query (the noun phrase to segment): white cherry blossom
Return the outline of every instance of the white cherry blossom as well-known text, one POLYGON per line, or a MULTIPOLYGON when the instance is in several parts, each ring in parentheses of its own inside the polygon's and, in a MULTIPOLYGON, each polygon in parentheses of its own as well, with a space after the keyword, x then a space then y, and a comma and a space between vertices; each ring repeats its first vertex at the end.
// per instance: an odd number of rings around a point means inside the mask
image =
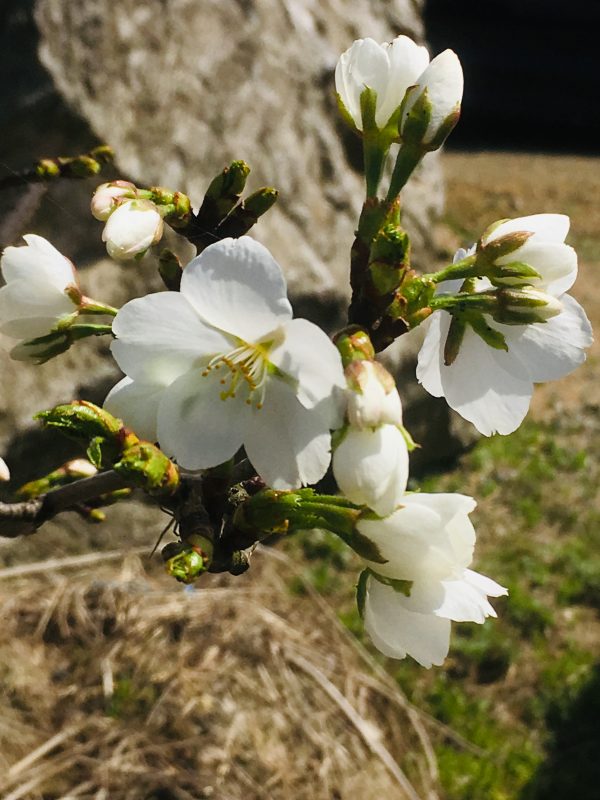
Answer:
POLYGON ((330 463, 330 430, 342 424, 339 396, 345 383, 339 353, 326 334, 308 320, 294 319, 286 294, 286 283, 280 268, 266 248, 249 237, 219 241, 190 262, 183 271, 180 292, 163 292, 132 300, 121 309, 114 321, 112 353, 127 377, 111 390, 105 406, 144 437, 155 441, 184 468, 199 469, 213 467, 231 458, 243 444, 255 469, 271 487, 283 490, 320 480, 330 463))
MULTIPOLYGON (((456 357, 451 365, 444 365, 444 347, 451 319, 451 315, 442 310, 434 315, 418 357, 417 378, 429 393, 437 397, 444 397, 451 407, 474 425, 483 435, 509 434, 518 428, 527 413, 535 383, 563 378, 586 360, 585 350, 593 341, 591 326, 581 305, 565 292, 572 286, 577 274, 577 258, 574 250, 563 242, 569 227, 568 216, 550 214, 542 214, 502 222, 484 241, 484 246, 512 233, 528 230, 532 235, 516 250, 502 257, 502 262, 520 261, 533 267, 542 276, 531 281, 535 286, 560 302, 562 311, 544 322, 522 325, 506 325, 489 320, 489 325, 504 334, 508 351, 491 348, 468 325, 456 357)), ((461 283, 449 282, 439 286, 439 291, 456 291, 461 283)), ((478 288, 489 289, 489 282, 481 281, 478 288)))
POLYGON ((419 46, 407 36, 398 36, 390 43, 379 44, 370 38, 356 40, 351 47, 342 54, 336 66, 335 75, 336 90, 345 108, 358 130, 363 131, 360 99, 362 92, 368 87, 377 92, 375 118, 376 125, 380 129, 384 128, 401 104, 408 87, 415 83, 429 63, 429 56, 426 48, 419 46))
POLYGON ((469 569, 475 542, 475 532, 468 516, 476 504, 472 498, 458 494, 435 494, 418 493, 405 495, 402 506, 383 520, 362 519, 357 525, 358 531, 374 544, 384 562, 366 561, 373 575, 368 578, 363 615, 366 629, 378 649, 388 656, 400 658, 410 655, 425 667, 441 664, 448 653, 451 621, 468 621, 483 623, 486 617, 496 615, 486 596, 506 595, 506 590, 492 580, 469 569), (389 584, 394 581, 411 582, 398 589, 389 584))
POLYGON ((35 234, 28 234, 23 237, 26 242, 25 246, 10 246, 5 249, 0 262, 0 266, 6 285, 0 288, 0 332, 16 339, 29 340, 49 334, 58 323, 72 315, 77 309, 76 300, 80 295, 77 285, 76 273, 73 264, 45 239, 35 234))

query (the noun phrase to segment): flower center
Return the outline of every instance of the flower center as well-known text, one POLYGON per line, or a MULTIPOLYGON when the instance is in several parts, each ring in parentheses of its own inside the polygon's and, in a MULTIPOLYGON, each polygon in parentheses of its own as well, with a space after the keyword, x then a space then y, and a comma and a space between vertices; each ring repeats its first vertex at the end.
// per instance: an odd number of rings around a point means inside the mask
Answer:
POLYGON ((255 343, 251 344, 239 339, 240 345, 226 354, 220 354, 211 359, 201 374, 206 377, 214 370, 219 370, 224 367, 230 374, 224 373, 220 380, 221 385, 225 387, 220 393, 221 400, 235 397, 238 391, 248 391, 248 396, 245 401, 247 405, 254 405, 258 409, 263 408, 267 380, 271 370, 268 355, 272 342, 255 343))

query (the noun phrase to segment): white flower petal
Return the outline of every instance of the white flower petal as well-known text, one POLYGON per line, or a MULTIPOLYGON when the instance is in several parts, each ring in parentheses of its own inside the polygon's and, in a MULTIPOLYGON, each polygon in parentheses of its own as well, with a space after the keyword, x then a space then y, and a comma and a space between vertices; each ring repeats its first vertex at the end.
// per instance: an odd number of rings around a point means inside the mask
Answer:
POLYGON ((583 309, 578 302, 568 295, 562 295, 563 312, 542 324, 533 324, 525 326, 497 326, 505 336, 510 352, 516 353, 521 361, 527 364, 532 382, 540 382, 562 378, 584 362, 586 357, 585 349, 592 344, 593 339, 591 326, 583 309))
POLYGON ((389 515, 402 501, 408 478, 409 470, 408 450, 404 438, 398 428, 392 425, 385 425, 374 429, 361 430, 350 428, 334 452, 333 459, 333 470, 335 479, 342 493, 354 503, 366 505, 381 516, 389 515))
POLYGON ((405 506, 422 506, 431 510, 438 514, 447 540, 447 547, 438 542, 438 546, 444 546, 455 566, 462 569, 471 563, 476 539, 475 531, 468 515, 476 508, 476 502, 472 497, 457 493, 430 493, 420 492, 405 496, 403 502, 405 506))
POLYGON ((157 441, 157 416, 158 408, 165 386, 135 381, 125 377, 111 389, 104 402, 104 407, 110 413, 119 418, 141 438, 153 442, 157 441))
POLYGON ((497 617, 496 613, 484 594, 468 582, 462 579, 442 581, 444 595, 442 600, 433 612, 438 616, 459 622, 468 622, 483 623, 488 616, 497 617))
POLYGON ((441 385, 442 392, 451 408, 473 423, 480 432, 489 436, 496 432, 503 434, 511 433, 520 425, 528 410, 533 388, 528 369, 520 360, 517 353, 501 351, 490 347, 471 329, 467 328, 457 357, 449 367, 443 364, 443 349, 450 322, 450 315, 441 311, 442 318, 436 327, 431 326, 428 336, 427 349, 417 371, 417 377, 427 391, 437 396, 441 385), (434 362, 434 337, 439 337, 438 364, 434 362))
POLYGON ((485 240, 485 244, 511 233, 527 231, 532 232, 540 240, 559 243, 564 241, 569 231, 570 221, 568 216, 560 214, 536 214, 507 220, 499 225, 485 240))
POLYGON ((463 579, 476 588, 482 594, 494 597, 504 596, 508 595, 508 590, 488 577, 469 569, 466 569, 463 575, 463 579))
POLYGON ((461 63, 456 54, 451 50, 445 50, 433 59, 429 65, 420 76, 415 88, 409 95, 403 110, 400 132, 402 136, 404 125, 412 108, 426 90, 427 98, 431 104, 431 114, 426 132, 423 138, 423 142, 427 143, 431 142, 448 117, 459 109, 462 98, 464 81, 461 63))
POLYGON ((421 348, 419 352, 416 373, 417 379, 423 386, 428 393, 435 397, 444 397, 444 391, 441 376, 441 369, 443 365, 443 357, 441 357, 441 350, 443 346, 442 337, 447 335, 449 324, 448 316, 441 313, 434 313, 431 319, 421 348), (442 329, 442 322, 445 323, 442 329))
POLYGON ((407 36, 402 35, 395 38, 387 48, 387 54, 389 61, 389 75, 385 89, 377 103, 376 120, 378 128, 383 128, 396 110, 401 104, 408 88, 416 83, 423 72, 429 64, 429 54, 426 48, 419 46, 407 36))
POLYGON ((554 296, 559 297, 572 286, 577 276, 577 255, 574 249, 568 245, 560 243, 539 240, 534 236, 523 245, 511 253, 498 259, 496 263, 500 265, 515 262, 521 262, 530 265, 541 275, 540 279, 534 278, 532 282, 536 289, 541 289, 554 296))
POLYGON ((245 433, 244 443, 248 457, 258 473, 268 485, 276 489, 292 489, 308 484, 314 484, 325 475, 331 459, 331 440, 328 426, 316 409, 308 410, 301 405, 293 391, 286 383, 273 377, 267 385, 264 407, 260 409, 252 408, 252 417, 245 433))
POLYGON ((340 96, 347 110, 352 117, 358 130, 362 130, 362 122, 360 102, 360 96, 367 86, 377 92, 378 102, 384 99, 388 81, 390 64, 387 53, 387 47, 380 45, 371 38, 357 40, 340 58, 336 70, 336 90, 340 96))
POLYGON ((316 408, 331 429, 337 428, 342 424, 344 399, 343 395, 346 385, 340 354, 328 336, 318 326, 304 319, 295 319, 286 323, 283 328, 285 338, 281 345, 273 349, 269 355, 269 360, 283 372, 298 381, 297 396, 302 405, 309 409, 316 408))
POLYGON ((407 580, 417 580, 449 577, 455 570, 455 561, 441 517, 433 508, 429 508, 425 503, 414 503, 408 499, 413 495, 407 495, 404 500, 404 505, 387 517, 380 520, 361 519, 357 524, 358 531, 369 539, 378 549, 382 557, 386 559, 386 563, 366 562, 378 574, 393 578, 407 580))
POLYGON ((201 316, 208 323, 247 342, 255 342, 292 318, 292 310, 286 295, 286 282, 280 267, 265 247, 249 237, 245 236, 238 239, 225 239, 208 247, 184 268, 181 284, 181 292, 201 316))
POLYGON ((75 311, 75 306, 69 298, 50 284, 42 281, 36 283, 34 278, 17 278, 0 289, 0 330, 7 335, 16 338, 31 339, 48 334, 58 321, 75 311))
POLYGON ((132 300, 121 308, 113 323, 113 332, 117 338, 111 345, 112 354, 123 372, 138 380, 166 385, 194 366, 199 369, 214 354, 227 352, 235 345, 220 332, 205 323, 181 294, 177 292, 161 292, 132 300))
POLYGON ((127 201, 120 205, 111 213, 106 222, 101 239, 106 243, 108 254, 113 258, 119 260, 132 260, 141 255, 151 246, 159 241, 163 233, 163 221, 156 206, 151 201, 134 199, 127 201))
POLYGON ((158 440, 162 449, 170 456, 174 457, 182 468, 193 470, 217 466, 232 457, 242 444, 250 417, 250 410, 245 401, 245 394, 241 392, 224 400, 220 397, 222 387, 217 373, 212 372, 204 378, 199 368, 184 374, 166 388, 161 397, 158 410, 158 440))
POLYGON ((27 246, 9 247, 5 248, 0 264, 6 282, 22 279, 29 281, 30 290, 35 290, 38 283, 45 283, 54 287, 57 292, 63 293, 65 288, 70 284, 76 284, 75 272, 71 262, 65 257, 44 238, 34 234, 26 234, 23 238, 27 242, 27 246))
POLYGON ((393 658, 403 658, 408 654, 426 668, 442 664, 449 650, 451 624, 449 620, 430 614, 423 614, 412 611, 410 599, 370 577, 368 582, 364 618, 365 629, 375 645, 383 654, 393 658))

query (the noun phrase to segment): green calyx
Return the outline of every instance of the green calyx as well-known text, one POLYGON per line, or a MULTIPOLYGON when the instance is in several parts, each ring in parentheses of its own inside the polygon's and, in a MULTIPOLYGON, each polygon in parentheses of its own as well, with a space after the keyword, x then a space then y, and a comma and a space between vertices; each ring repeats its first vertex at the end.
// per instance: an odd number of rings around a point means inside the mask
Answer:
POLYGON ((342 358, 342 363, 345 368, 354 361, 373 360, 375 356, 375 351, 369 335, 361 326, 351 324, 336 334, 333 339, 334 343, 338 349, 342 358))
POLYGON ((86 446, 87 459, 98 469, 112 468, 127 481, 154 496, 171 496, 179 487, 179 470, 154 444, 140 440, 134 433, 126 428, 121 420, 116 418, 105 410, 87 401, 76 401, 70 404, 60 405, 48 411, 40 412, 34 416, 47 427, 58 430, 86 446))
POLYGON ((166 571, 177 580, 187 585, 193 584, 197 578, 208 570, 212 561, 213 545, 208 539, 194 534, 184 541, 170 543, 163 548, 161 555, 165 564, 166 571))

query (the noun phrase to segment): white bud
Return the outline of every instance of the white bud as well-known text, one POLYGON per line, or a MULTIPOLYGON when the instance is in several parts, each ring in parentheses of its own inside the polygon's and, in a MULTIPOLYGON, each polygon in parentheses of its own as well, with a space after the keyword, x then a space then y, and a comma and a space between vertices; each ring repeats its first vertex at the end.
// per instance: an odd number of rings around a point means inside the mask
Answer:
POLYGON ((91 201, 91 210, 92 214, 97 220, 106 221, 119 204, 126 198, 133 199, 136 195, 136 187, 133 183, 122 180, 117 180, 112 182, 101 184, 95 191, 91 201))
POLYGON ((87 460, 82 458, 74 459, 66 463, 64 467, 67 473, 72 476, 81 478, 94 476, 98 471, 96 467, 87 460))
POLYGON ((346 369, 346 376, 349 389, 348 396, 347 417, 351 426, 359 428, 373 428, 384 424, 397 425, 402 425, 402 410, 401 401, 393 378, 387 370, 377 361, 353 361, 346 369))
POLYGON ((5 482, 10 481, 10 471, 5 461, 0 456, 0 481, 5 482))
POLYGON ((491 254, 495 265, 502 266, 519 263, 528 265, 536 271, 539 277, 534 277, 527 282, 557 297, 567 291, 574 283, 577 273, 577 255, 573 248, 564 243, 570 224, 569 216, 559 214, 538 214, 513 219, 503 220, 493 225, 483 234, 479 250, 488 260, 491 254))
POLYGON ((402 114, 400 129, 401 138, 428 149, 438 149, 458 120, 462 98, 464 81, 462 67, 456 54, 451 50, 446 50, 432 60, 420 77, 416 85, 409 90, 402 114), (417 124, 406 124, 411 112, 418 114, 417 124))
POLYGON ((155 204, 147 200, 129 200, 118 207, 108 218, 103 233, 102 238, 106 243, 107 250, 110 256, 117 260, 130 260, 142 256, 148 249, 162 239, 163 229, 163 222, 155 204))
POLYGON ((353 502, 366 505, 380 516, 390 515, 401 502, 405 491, 409 473, 409 459, 407 446, 403 434, 396 426, 387 424, 373 429, 362 430, 350 427, 334 452, 332 463, 334 477, 342 493, 353 502))
POLYGON ((379 44, 370 38, 357 40, 340 58, 336 67, 335 76, 336 90, 345 109, 359 131, 363 131, 360 97, 365 88, 369 88, 376 92, 375 122, 379 129, 384 128, 392 116, 399 108, 407 90, 418 78, 429 62, 429 56, 426 48, 418 45, 407 36, 398 36, 390 43, 379 44))

